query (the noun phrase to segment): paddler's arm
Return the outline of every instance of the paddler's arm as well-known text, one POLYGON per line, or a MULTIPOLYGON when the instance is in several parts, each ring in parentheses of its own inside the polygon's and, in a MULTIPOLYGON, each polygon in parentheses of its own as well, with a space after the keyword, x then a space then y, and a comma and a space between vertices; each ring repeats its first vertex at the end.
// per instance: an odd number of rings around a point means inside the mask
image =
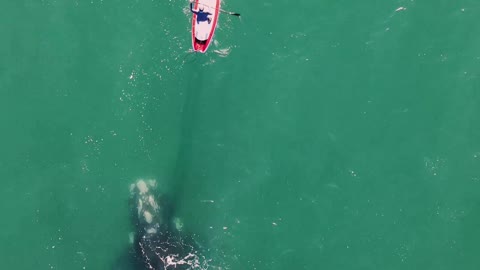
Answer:
POLYGON ((190 9, 192 13, 197 14, 199 13, 195 11, 193 9, 193 2, 190 2, 190 9))

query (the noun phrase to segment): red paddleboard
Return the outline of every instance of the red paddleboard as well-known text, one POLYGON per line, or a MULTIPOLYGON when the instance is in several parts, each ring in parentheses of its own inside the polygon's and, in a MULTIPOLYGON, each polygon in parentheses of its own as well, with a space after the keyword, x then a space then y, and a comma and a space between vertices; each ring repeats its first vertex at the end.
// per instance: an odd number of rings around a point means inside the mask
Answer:
POLYGON ((204 13, 209 13, 212 15, 208 15, 209 20, 205 21, 197 22, 197 14, 193 14, 192 23, 192 42, 193 50, 198 52, 205 53, 209 46, 212 40, 218 20, 220 8, 220 0, 195 0, 193 7, 193 11, 198 11, 202 8, 204 13))

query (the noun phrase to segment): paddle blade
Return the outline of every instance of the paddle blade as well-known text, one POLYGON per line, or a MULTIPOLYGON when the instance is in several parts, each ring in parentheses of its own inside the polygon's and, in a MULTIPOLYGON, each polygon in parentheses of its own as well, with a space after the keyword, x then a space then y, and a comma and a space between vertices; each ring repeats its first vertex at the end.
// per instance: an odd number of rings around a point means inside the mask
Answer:
POLYGON ((240 14, 238 13, 227 11, 220 9, 220 11, 228 14, 231 15, 240 17, 240 14))

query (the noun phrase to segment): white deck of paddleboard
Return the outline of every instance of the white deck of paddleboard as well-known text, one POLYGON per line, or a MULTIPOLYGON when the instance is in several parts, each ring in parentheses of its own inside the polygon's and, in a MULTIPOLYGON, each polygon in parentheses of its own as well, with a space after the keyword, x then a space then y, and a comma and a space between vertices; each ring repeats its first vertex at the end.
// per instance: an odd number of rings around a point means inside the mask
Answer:
POLYGON ((203 8, 203 11, 206 12, 213 14, 208 16, 211 20, 211 22, 209 25, 208 21, 197 23, 196 22, 195 29, 195 37, 199 40, 207 40, 210 34, 214 28, 215 26, 214 22, 214 18, 216 13, 217 5, 216 7, 217 0, 198 0, 198 5, 196 10, 194 11, 198 11, 201 8, 203 8))

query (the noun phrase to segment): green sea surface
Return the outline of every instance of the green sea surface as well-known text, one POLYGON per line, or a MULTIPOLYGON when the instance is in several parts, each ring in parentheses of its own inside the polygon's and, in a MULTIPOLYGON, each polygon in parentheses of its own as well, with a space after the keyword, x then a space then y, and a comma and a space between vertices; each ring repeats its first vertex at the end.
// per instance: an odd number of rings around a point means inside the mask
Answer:
POLYGON ((0 211, 0 269, 111 269, 130 246, 129 185, 140 179, 155 179, 161 188, 173 197, 178 215, 186 229, 196 234, 212 269, 309 269, 355 270, 366 269, 480 270, 480 27, 480 2, 476 0, 301 1, 223 1, 222 9, 242 14, 240 18, 221 13, 213 44, 205 55, 191 53, 191 17, 186 0, 121 1, 117 0, 11 0, 0 4, 0 211))

